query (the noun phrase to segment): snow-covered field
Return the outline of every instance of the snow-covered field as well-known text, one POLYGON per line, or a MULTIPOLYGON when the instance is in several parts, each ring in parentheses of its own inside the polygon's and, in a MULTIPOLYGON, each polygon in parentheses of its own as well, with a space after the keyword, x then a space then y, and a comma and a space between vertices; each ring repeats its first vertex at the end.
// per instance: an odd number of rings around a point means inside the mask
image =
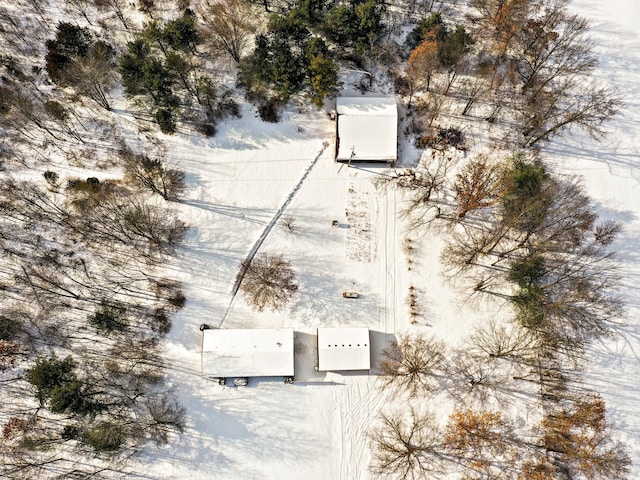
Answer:
MULTIPOLYGON (((179 208, 191 228, 178 260, 167 267, 184 285, 188 302, 175 320, 165 346, 170 382, 189 412, 186 433, 164 448, 148 447, 131 470, 150 478, 175 479, 370 479, 367 429, 374 423, 378 412, 392 400, 378 386, 375 366, 370 374, 315 373, 315 329, 319 326, 368 326, 372 332, 372 362, 379 360, 380 350, 400 333, 414 329, 431 330, 454 343, 468 332, 472 323, 492 315, 460 307, 460 300, 439 275, 438 256, 441 239, 423 238, 411 272, 401 243, 410 233, 398 214, 401 207, 399 193, 374 180, 391 172, 381 167, 348 167, 332 162, 334 126, 324 112, 289 112, 280 124, 264 124, 246 110, 242 119, 226 122, 213 140, 179 137, 170 140, 169 158, 186 171, 191 189, 179 208), (246 388, 222 387, 200 375, 200 326, 203 322, 218 327, 294 327, 296 382, 287 386, 279 380, 252 379, 246 388), (241 262, 266 232, 260 251, 285 255, 296 271, 299 289, 292 302, 281 312, 254 313, 241 298, 230 294, 241 262), (417 287, 425 316, 415 325, 410 324, 406 300, 409 284, 417 287), (358 300, 342 299, 342 290, 361 292, 358 300), (282 217, 293 217, 293 233, 282 227, 282 217)), ((620 260, 624 296, 627 301, 627 325, 620 328, 620 338, 594 345, 586 382, 606 399, 609 415, 634 460, 630 478, 640 478, 640 308, 640 253, 640 144, 640 7, 635 0, 576 0, 571 8, 590 19, 601 62, 596 74, 618 88, 625 102, 622 114, 610 124, 610 135, 600 143, 583 136, 568 136, 545 147, 542 153, 559 173, 580 174, 602 217, 623 222, 624 230, 614 246, 620 260)))
POLYGON ((386 398, 376 386, 376 375, 315 373, 315 329, 320 326, 367 326, 371 329, 373 350, 378 352, 406 323, 400 269, 405 269, 398 246, 401 230, 397 223, 394 191, 377 190, 372 180, 386 171, 381 167, 364 170, 334 164, 332 156, 333 125, 322 111, 292 115, 281 124, 267 125, 247 114, 241 120, 229 122, 209 145, 181 144, 170 152, 188 173, 192 190, 182 209, 192 228, 174 273, 184 281, 188 303, 178 316, 166 346, 172 382, 191 415, 188 432, 161 452, 150 447, 148 454, 152 475, 164 478, 367 478, 367 429, 386 398), (280 380, 252 379, 248 388, 221 387, 200 377, 200 323, 228 327, 295 327, 296 375, 294 385, 284 385, 280 380), (296 270, 299 288, 293 302, 282 312, 255 313, 239 297, 232 301, 231 292, 239 266, 288 198, 292 198, 282 216, 293 217, 293 233, 277 221, 259 250, 284 255, 296 270), (353 290, 361 293, 359 300, 343 299, 342 290, 353 290), (299 189, 293 191, 309 167, 299 189))

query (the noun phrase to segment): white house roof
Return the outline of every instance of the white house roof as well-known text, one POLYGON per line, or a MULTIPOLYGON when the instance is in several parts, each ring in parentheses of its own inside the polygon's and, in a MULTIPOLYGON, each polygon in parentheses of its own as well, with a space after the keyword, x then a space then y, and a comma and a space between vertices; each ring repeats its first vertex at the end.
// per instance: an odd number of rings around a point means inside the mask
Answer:
POLYGON ((369 331, 368 327, 355 327, 333 328, 321 327, 317 329, 318 347, 318 370, 323 371, 354 370, 370 370, 370 346, 369 331))
POLYGON ((393 161, 397 159, 397 143, 398 117, 396 101, 394 97, 338 97, 336 101, 337 123, 337 144, 336 160, 345 161, 353 160, 358 161, 393 161))
POLYGON ((213 377, 294 376, 294 334, 292 328, 279 328, 277 329, 211 329, 203 330, 202 347, 202 365, 203 375, 213 377))

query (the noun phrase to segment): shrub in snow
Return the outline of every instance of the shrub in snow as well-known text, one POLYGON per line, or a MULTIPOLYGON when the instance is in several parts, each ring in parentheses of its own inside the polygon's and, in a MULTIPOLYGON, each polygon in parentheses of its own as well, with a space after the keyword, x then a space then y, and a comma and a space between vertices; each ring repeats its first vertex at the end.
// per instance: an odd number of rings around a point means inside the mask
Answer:
POLYGON ((106 334, 117 333, 121 333, 127 330, 128 324, 125 308, 117 303, 107 301, 103 299, 96 312, 88 317, 88 322, 100 332, 106 334))
POLYGON ((42 403, 50 397, 55 389, 73 380, 74 375, 73 372, 76 366, 75 362, 70 356, 61 361, 54 356, 48 359, 42 358, 38 358, 35 364, 27 373, 26 379, 37 388, 37 392, 36 396, 42 403))
POLYGON ((261 119, 266 122, 272 123, 276 123, 280 121, 280 110, 281 106, 279 102, 275 99, 272 98, 267 100, 258 107, 258 113, 261 119))
POLYGON ((85 442, 93 448, 97 452, 109 452, 118 450, 123 443, 125 439, 122 426, 116 424, 112 422, 105 421, 97 424, 87 432, 84 438, 85 442))
POLYGON ((155 119, 159 126, 162 133, 169 134, 175 133, 176 129, 176 122, 175 115, 171 109, 165 108, 161 108, 157 110, 155 115, 155 119))
POLYGON ((0 315, 0 340, 5 340, 9 341, 14 339, 20 331, 21 322, 14 318, 10 318, 0 315))
POLYGON ((59 176, 56 172, 48 170, 43 173, 43 175, 45 179, 49 184, 53 186, 57 186, 58 182, 59 176))

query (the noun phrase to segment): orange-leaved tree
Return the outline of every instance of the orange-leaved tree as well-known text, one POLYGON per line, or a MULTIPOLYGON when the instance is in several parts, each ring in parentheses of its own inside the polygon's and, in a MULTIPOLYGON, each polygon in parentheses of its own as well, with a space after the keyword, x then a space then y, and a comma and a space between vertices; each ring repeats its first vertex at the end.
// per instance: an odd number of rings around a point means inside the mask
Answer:
POLYGON ((433 30, 427 33, 423 41, 412 51, 407 63, 407 67, 406 74, 412 91, 423 86, 428 92, 433 73, 436 72, 440 65, 438 53, 437 30, 433 30))
POLYGON ((454 457, 455 461, 465 466, 471 471, 485 476, 497 471, 502 471, 508 468, 512 463, 515 443, 509 426, 499 411, 485 411, 475 412, 469 409, 464 411, 456 410, 450 416, 445 431, 445 436, 443 444, 446 452, 454 457))
POLYGON ((605 403, 599 395, 590 395, 578 400, 573 401, 571 405, 555 413, 548 414, 541 422, 542 436, 542 446, 545 450, 546 456, 553 464, 562 470, 572 472, 572 476, 578 475, 590 480, 594 480, 602 478, 615 479, 624 479, 629 470, 630 460, 622 445, 611 438, 611 429, 605 417, 605 403))

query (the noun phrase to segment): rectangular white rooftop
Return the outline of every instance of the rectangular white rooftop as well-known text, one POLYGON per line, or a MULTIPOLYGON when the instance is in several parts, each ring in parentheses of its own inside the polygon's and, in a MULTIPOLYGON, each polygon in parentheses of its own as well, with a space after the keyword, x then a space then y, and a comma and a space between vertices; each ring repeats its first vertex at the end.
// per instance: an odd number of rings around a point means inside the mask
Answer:
POLYGON ((397 145, 398 115, 395 97, 338 97, 336 101, 337 123, 337 138, 336 161, 379 161, 389 162, 397 160, 397 145))
POLYGON ((335 328, 321 327, 317 329, 318 349, 318 371, 360 370, 370 370, 370 344, 369 331, 368 327, 351 327, 335 328))
POLYGON ((202 345, 202 367, 203 375, 210 377, 249 377, 272 376, 294 376, 294 333, 292 328, 278 328, 276 329, 211 329, 203 330, 202 345))

